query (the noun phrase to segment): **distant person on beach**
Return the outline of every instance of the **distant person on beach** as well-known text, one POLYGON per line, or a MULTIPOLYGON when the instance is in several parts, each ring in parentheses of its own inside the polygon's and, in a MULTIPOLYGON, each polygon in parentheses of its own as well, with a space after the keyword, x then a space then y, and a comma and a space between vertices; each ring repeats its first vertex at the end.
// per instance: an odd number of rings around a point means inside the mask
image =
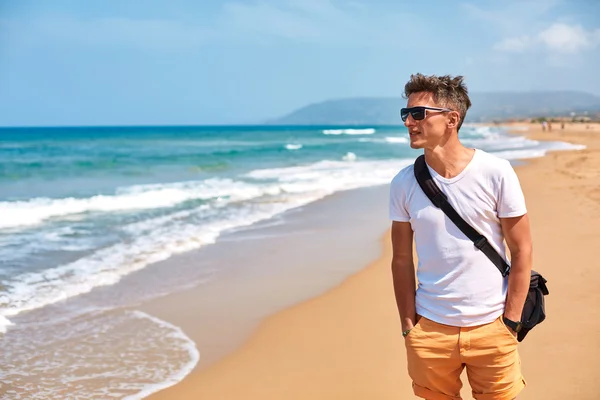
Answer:
POLYGON ((493 263, 429 200, 416 181, 413 164, 404 168, 392 180, 390 190, 390 210, 393 253, 392 266, 393 284, 406 347, 408 372, 412 380, 415 395, 429 400, 446 399, 451 400, 460 399, 461 373, 465 367, 474 398, 484 400, 507 400, 516 398, 526 384, 522 376, 516 334, 529 286, 532 261, 532 247, 529 222, 523 193, 517 176, 509 162, 478 149, 468 148, 461 143, 458 133, 471 102, 462 76, 426 76, 416 73, 404 87, 408 107, 401 110, 401 117, 408 129, 411 148, 424 149, 425 161, 435 182, 448 197, 448 201, 467 222, 489 239, 494 248, 506 257, 504 239, 510 251, 512 268, 508 278, 504 278, 493 263), (413 257, 413 237, 416 245, 418 289, 416 285, 413 257))

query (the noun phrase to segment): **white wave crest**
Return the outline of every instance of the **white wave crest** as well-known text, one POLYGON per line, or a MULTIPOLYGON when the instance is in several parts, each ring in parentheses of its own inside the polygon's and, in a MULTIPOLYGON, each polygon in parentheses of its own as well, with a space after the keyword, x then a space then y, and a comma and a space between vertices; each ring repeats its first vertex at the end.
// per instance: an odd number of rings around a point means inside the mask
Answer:
POLYGON ((302 148, 303 147, 302 144, 286 144, 285 147, 286 149, 291 150, 297 150, 302 148))
POLYGON ((308 165, 291 167, 264 169, 255 170, 247 173, 246 177, 258 180, 275 180, 279 182, 281 188, 287 193, 300 193, 304 191, 307 194, 318 192, 329 194, 337 191, 383 184, 387 184, 401 168, 411 163, 412 159, 401 159, 397 160, 363 161, 352 162, 327 160, 308 165))
POLYGON ((210 179, 203 181, 177 182, 178 183, 147 185, 138 185, 117 190, 116 195, 99 195, 87 198, 63 198, 59 199, 41 198, 36 198, 26 201, 0 202, 0 228, 11 228, 41 223, 48 219, 89 212, 110 212, 171 207, 189 200, 204 200, 222 197, 235 197, 241 200, 254 197, 260 194, 260 189, 242 182, 234 182, 229 179, 210 179))
POLYGON ((377 130, 373 128, 366 128, 364 129, 333 129, 323 130, 322 133, 328 135, 340 135, 344 134, 349 135, 363 135, 374 134, 377 130))
POLYGON ((391 143, 408 143, 408 139, 405 137, 386 137, 385 140, 386 142, 391 143))
POLYGON ((355 153, 351 152, 349 152, 341 158, 345 161, 356 161, 357 157, 355 153))

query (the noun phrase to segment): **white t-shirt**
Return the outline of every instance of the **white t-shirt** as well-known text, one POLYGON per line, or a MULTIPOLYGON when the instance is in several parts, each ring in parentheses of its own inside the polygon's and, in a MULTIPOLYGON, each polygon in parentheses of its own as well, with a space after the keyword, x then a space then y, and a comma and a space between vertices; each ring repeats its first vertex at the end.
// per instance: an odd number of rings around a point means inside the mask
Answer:
MULTIPOLYGON (((416 310, 418 314, 442 324, 465 327, 490 323, 503 314, 506 300, 508 278, 503 278, 496 266, 467 238, 443 212, 432 204, 418 184, 414 175, 414 165, 410 165, 399 172, 390 183, 390 217, 393 221, 410 222, 414 235, 418 259, 417 275, 416 310)), ((527 212, 523 193, 517 176, 509 162, 477 149, 472 160, 460 174, 449 180, 441 176, 428 166, 431 175, 441 190, 448 196, 448 200, 462 218, 488 239, 490 243, 508 262, 499 218, 523 216, 527 212)))

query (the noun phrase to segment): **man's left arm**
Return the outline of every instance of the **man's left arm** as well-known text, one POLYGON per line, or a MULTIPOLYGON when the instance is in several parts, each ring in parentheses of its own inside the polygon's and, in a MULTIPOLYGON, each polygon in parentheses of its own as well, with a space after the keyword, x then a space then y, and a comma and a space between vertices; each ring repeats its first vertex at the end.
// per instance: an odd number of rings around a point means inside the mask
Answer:
POLYGON ((501 225, 504 236, 510 252, 511 264, 511 268, 509 276, 508 291, 504 316, 508 319, 514 321, 520 321, 523 308, 528 293, 530 282, 530 277, 532 266, 532 242, 530 229, 529 216, 526 214, 518 217, 500 218, 501 225))

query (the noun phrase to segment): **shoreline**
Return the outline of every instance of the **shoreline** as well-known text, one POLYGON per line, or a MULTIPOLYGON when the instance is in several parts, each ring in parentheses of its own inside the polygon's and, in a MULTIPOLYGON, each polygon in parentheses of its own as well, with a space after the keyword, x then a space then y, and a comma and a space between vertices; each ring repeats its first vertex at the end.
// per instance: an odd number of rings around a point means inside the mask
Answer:
MULTIPOLYGON (((364 268, 346 278, 338 285, 317 296, 291 306, 264 319, 253 334, 236 350, 206 368, 194 371, 181 382, 169 388, 151 395, 148 399, 168 399, 207 398, 231 399, 246 398, 250 399, 311 398, 330 398, 339 395, 334 391, 321 392, 320 387, 327 386, 332 378, 317 367, 320 354, 328 353, 328 358, 351 358, 354 362, 347 364, 335 363, 335 380, 347 384, 348 380, 347 373, 352 371, 352 367, 362 365, 362 369, 370 369, 370 364, 363 361, 377 357, 376 348, 378 342, 387 344, 385 355, 402 353, 401 342, 392 340, 395 336, 393 331, 378 331, 379 339, 366 348, 356 348, 347 345, 348 341, 359 343, 364 341, 373 333, 369 326, 377 326, 377 320, 395 318, 397 313, 393 297, 389 291, 379 291, 379 281, 387 278, 387 270, 379 268, 382 259, 391 260, 391 247, 387 231, 378 241, 381 256, 364 268), (342 305, 337 298, 337 293, 351 291, 355 294, 350 302, 345 296, 342 305), (293 349, 296 358, 292 364, 285 360, 287 349, 293 349), (381 308, 371 308, 374 295, 379 300, 375 303, 388 305, 381 308), (331 318, 331 308, 336 309, 337 318, 331 318), (285 371, 278 370, 281 360, 285 366, 285 371), (337 342, 342 333, 345 342, 337 342), (277 382, 272 378, 274 373, 278 373, 277 382), (338 318, 344 321, 342 326, 338 326, 338 318), (361 301, 368 296, 369 302, 361 301), (325 308, 322 303, 330 303, 325 308), (203 382, 213 386, 204 386, 203 382), (242 361, 242 368, 237 364, 242 361)), ((390 389, 402 390, 397 379, 398 366, 388 364, 386 386, 379 382, 378 388, 363 386, 357 398, 371 398, 375 389, 380 390, 385 387, 381 394, 390 389)), ((410 389, 410 380, 403 385, 410 389)))
MULTIPOLYGON (((239 349, 205 369, 195 370, 180 383, 152 395, 149 399, 188 398, 261 398, 412 398, 410 381, 405 370, 403 342, 397 338, 399 325, 388 268, 391 256, 388 232, 379 241, 383 247, 383 254, 366 268, 360 270, 326 293, 292 306, 265 319, 239 349)), ((564 131, 538 132, 532 124, 526 124, 534 129, 514 132, 535 140, 584 141, 588 149, 571 151, 551 151, 542 158, 528 159, 516 168, 525 192, 532 219, 534 242, 543 244, 534 254, 536 267, 549 281, 551 295, 548 299, 549 320, 530 334, 521 347, 525 375, 530 385, 520 398, 560 398, 574 394, 543 383, 547 376, 540 366, 553 360, 540 361, 539 350, 544 349, 547 354, 568 353, 568 348, 556 349, 556 330, 560 331, 561 321, 557 314, 569 315, 569 307, 555 301, 560 295, 562 282, 556 257, 549 257, 546 250, 561 249, 560 244, 549 246, 557 238, 549 234, 548 219, 555 215, 556 196, 543 196, 555 191, 560 184, 564 190, 559 197, 564 198, 568 190, 574 190, 572 183, 583 178, 574 173, 573 161, 593 155, 596 164, 600 158, 597 132, 564 131), (540 174, 545 177, 558 171, 563 181, 539 179, 540 174), (555 171, 556 163, 561 163, 570 168, 555 171)), ((578 228, 592 212, 594 217, 600 216, 599 203, 592 191, 589 201, 583 201, 583 197, 571 197, 567 199, 586 209, 587 213, 579 213, 579 223, 562 218, 561 222, 578 228)), ((578 399, 591 398, 593 368, 587 368, 587 374, 572 364, 562 369, 567 376, 574 376, 575 370, 588 388, 582 387, 578 399)), ((598 324, 593 321, 586 321, 589 328, 587 339, 578 342, 578 355, 585 359, 585 343, 590 344, 589 335, 600 332, 598 324)), ((586 272, 598 277, 589 258, 594 255, 589 250, 579 257, 590 266, 586 272)), ((578 248, 582 245, 575 242, 566 248, 578 248)), ((586 235, 594 237, 594 230, 587 230, 586 235)), ((578 286, 573 284, 567 288, 575 291, 578 286)), ((589 176, 598 180, 597 171, 589 176)), ((509 129, 518 125, 502 125, 509 129)), ((551 382, 562 382, 558 377, 551 382)))
POLYGON ((181 328, 196 345, 201 355, 195 371, 207 368, 241 347, 266 318, 314 298, 341 284, 347 276, 355 274, 380 254, 379 237, 387 228, 387 214, 384 207, 387 200, 387 186, 380 185, 338 192, 317 201, 284 213, 275 220, 265 221, 245 229, 224 234, 217 243, 157 264, 157 268, 169 272, 173 266, 182 267, 214 264, 215 275, 210 281, 192 288, 147 301, 137 309, 181 328), (380 212, 361 215, 354 213, 365 203, 371 204, 380 212), (357 225, 361 231, 354 230, 357 225))

